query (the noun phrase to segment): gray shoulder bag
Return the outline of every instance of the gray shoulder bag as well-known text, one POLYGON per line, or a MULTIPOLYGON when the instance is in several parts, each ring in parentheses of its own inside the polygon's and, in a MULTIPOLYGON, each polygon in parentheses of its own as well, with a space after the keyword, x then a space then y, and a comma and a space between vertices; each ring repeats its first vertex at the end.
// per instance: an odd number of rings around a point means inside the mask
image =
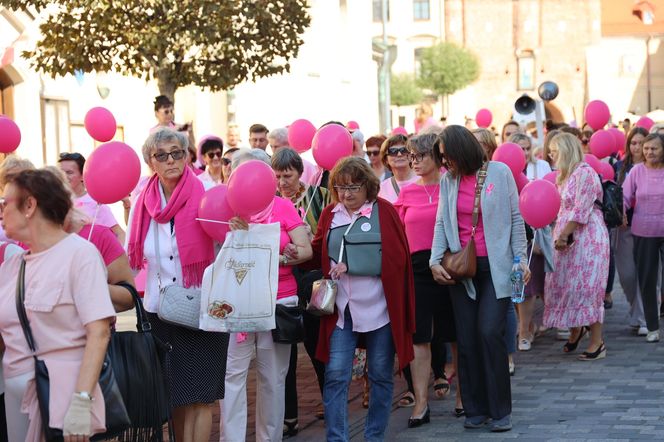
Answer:
POLYGON ((201 299, 201 288, 186 288, 180 285, 172 284, 162 287, 160 260, 160 251, 158 237, 158 230, 155 222, 154 236, 155 250, 158 269, 157 270, 157 275, 159 291, 158 318, 164 322, 194 330, 199 330, 200 311, 201 299))

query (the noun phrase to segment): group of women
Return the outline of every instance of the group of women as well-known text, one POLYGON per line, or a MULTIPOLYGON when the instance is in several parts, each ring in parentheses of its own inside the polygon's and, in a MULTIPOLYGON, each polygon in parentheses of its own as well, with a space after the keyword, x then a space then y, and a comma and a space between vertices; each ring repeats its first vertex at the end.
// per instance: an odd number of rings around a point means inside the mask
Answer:
MULTIPOLYGON (((348 396, 357 346, 366 349, 367 413, 364 436, 369 441, 384 440, 391 410, 395 370, 404 372, 409 388, 399 404, 412 407, 408 428, 430 423, 428 388, 432 371, 435 395, 444 397, 454 376, 458 379, 455 412, 470 430, 488 425, 492 432, 511 430, 511 375, 518 328, 520 350, 529 351, 539 326, 533 317, 535 297, 544 297, 543 326, 571 330, 563 351, 572 352, 589 329, 591 340, 579 359, 590 362, 607 355, 602 335, 605 292, 609 275, 609 232, 601 216, 601 180, 583 160, 583 146, 578 136, 563 132, 548 135, 541 159, 537 159, 530 139, 511 121, 503 135, 523 148, 528 179, 536 179, 556 168, 562 203, 555 225, 532 233, 519 213, 517 185, 508 166, 490 159, 496 147, 495 135, 483 129, 472 132, 461 126, 432 127, 415 136, 371 137, 365 149, 369 160, 356 155, 342 159, 316 185, 303 182, 303 160, 293 149, 282 147, 270 158, 264 151, 227 149, 220 138, 208 137, 198 144, 206 171, 196 171, 189 150, 189 136, 167 127, 156 127, 143 145, 142 156, 152 173, 132 200, 124 249, 112 227, 93 225, 72 206, 82 180, 61 163, 66 176, 50 168, 37 170, 24 164, 12 170, 0 170, 4 192, 0 204, 4 232, 19 247, 3 248, 0 284, 0 331, 4 353, 5 400, 9 440, 41 440, 42 422, 35 389, 33 356, 46 362, 52 382, 62 394, 51 396, 49 424, 67 436, 95 434, 104 430, 103 402, 97 382, 115 313, 131 308, 133 300, 125 285, 134 285, 133 274, 143 268, 147 275, 143 302, 154 334, 172 347, 165 370, 176 440, 209 441, 214 404, 221 403, 221 441, 245 441, 247 421, 247 377, 250 360, 256 358, 256 439, 279 440, 297 433, 297 346, 275 342, 269 332, 227 334, 193 330, 162 321, 157 314, 162 287, 173 284, 187 288, 200 287, 204 269, 215 260, 215 244, 196 220, 199 203, 206 189, 224 181, 240 163, 254 159, 270 163, 278 180, 274 198, 266 209, 248 219, 231 218, 231 230, 247 229, 250 223, 280 223, 278 305, 304 305, 310 297, 312 282, 325 277, 336 281, 335 313, 320 317, 304 313, 305 347, 318 380, 328 441, 348 441, 348 396), (526 263, 531 250, 534 258, 524 272, 528 298, 514 312, 510 274, 514 257, 526 263), (455 278, 444 256, 464 253, 473 247, 473 276, 455 278), (21 300, 38 346, 31 352, 19 316, 21 300)), ((664 235, 664 137, 635 128, 628 135, 626 155, 616 166, 627 210, 625 225, 614 231, 618 273, 631 306, 630 325, 647 327, 647 342, 659 340, 658 278, 664 235)), ((62 162, 78 162, 76 157, 62 157, 62 162)))

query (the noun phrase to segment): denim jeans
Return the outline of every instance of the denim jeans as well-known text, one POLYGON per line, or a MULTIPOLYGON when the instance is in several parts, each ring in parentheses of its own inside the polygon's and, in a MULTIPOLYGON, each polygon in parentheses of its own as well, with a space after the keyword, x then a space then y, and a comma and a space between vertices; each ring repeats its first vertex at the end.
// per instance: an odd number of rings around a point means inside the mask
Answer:
MULTIPOLYGON (((349 309, 346 308, 344 318, 344 329, 335 328, 330 339, 330 358, 325 368, 325 380, 323 398, 327 439, 327 442, 348 441, 348 396, 354 353, 357 343, 359 333, 352 331, 353 324, 349 309)), ((363 334, 366 341, 368 374, 370 385, 369 406, 365 426, 365 440, 371 442, 383 441, 390 414, 393 390, 393 371, 395 350, 392 337, 391 325, 389 323, 380 328, 363 334)))

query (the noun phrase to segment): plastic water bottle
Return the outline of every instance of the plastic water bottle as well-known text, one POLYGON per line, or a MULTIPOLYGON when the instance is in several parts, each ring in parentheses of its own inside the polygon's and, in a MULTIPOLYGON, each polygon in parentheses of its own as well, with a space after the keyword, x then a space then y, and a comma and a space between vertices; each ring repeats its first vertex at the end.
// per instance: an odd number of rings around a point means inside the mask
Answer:
POLYGON ((512 285, 512 294, 511 298, 513 303, 520 303, 524 301, 524 293, 523 268, 519 256, 514 257, 510 278, 512 285))

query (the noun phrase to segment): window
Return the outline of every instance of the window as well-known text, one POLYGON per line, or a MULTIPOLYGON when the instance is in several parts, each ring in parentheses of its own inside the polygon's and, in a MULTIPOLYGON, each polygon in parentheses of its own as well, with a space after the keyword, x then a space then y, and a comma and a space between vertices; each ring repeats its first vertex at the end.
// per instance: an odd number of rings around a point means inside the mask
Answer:
POLYGON ((517 58, 517 71, 518 79, 517 90, 535 90, 535 57, 533 51, 528 50, 520 53, 517 58))
POLYGON ((417 21, 420 20, 430 20, 430 0, 413 0, 413 19, 417 21))
POLYGON ((65 100, 59 100, 46 98, 42 98, 41 102, 42 108, 43 150, 43 156, 44 164, 56 164, 60 153, 70 151, 71 140, 70 135, 69 102, 65 100))
MULTIPOLYGON (((383 1, 385 0, 373 0, 373 22, 381 22, 382 20, 382 11, 383 1)), ((385 1, 387 5, 387 20, 389 21, 390 19, 389 0, 385 1)))

